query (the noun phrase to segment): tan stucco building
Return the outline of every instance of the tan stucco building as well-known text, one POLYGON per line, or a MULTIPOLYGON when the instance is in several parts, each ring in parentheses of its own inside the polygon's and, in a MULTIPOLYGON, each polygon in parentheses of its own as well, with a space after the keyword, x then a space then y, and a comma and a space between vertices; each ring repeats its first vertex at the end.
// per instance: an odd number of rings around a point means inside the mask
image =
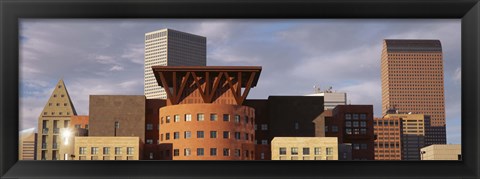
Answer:
POLYGON ((338 160, 338 142, 337 137, 276 137, 271 141, 272 160, 338 160))
POLYGON ((30 128, 22 131, 19 134, 19 153, 18 159, 21 160, 35 160, 36 154, 36 148, 35 150, 36 142, 36 135, 35 130, 34 128, 30 128))
POLYGON ((421 149, 421 160, 460 160, 462 159, 461 150, 461 145, 459 144, 449 144, 445 145, 432 145, 422 148, 421 149))
POLYGON ((139 137, 99 137, 90 136, 86 137, 74 137, 74 155, 73 160, 139 160, 140 155, 141 157, 140 141, 139 137))

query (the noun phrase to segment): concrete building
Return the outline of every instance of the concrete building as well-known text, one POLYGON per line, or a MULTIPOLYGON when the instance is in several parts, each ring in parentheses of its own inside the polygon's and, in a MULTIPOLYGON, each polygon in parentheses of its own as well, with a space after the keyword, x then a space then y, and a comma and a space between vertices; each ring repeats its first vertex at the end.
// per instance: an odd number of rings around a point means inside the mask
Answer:
POLYGON ((461 144, 450 144, 442 145, 434 144, 436 145, 432 145, 422 148, 421 149, 421 160, 462 160, 461 148, 461 144))
POLYGON ((60 134, 60 130, 64 128, 68 128, 72 115, 76 115, 76 112, 65 85, 63 79, 59 80, 48 101, 44 107, 38 119, 37 152, 37 160, 63 160, 63 155, 61 156, 59 152, 59 142, 61 137, 60 134))
POLYGON ((271 141, 272 160, 338 160, 338 139, 335 137, 276 137, 271 141))
POLYGON ((152 68, 159 85, 166 89, 167 98, 166 106, 160 108, 159 114, 160 124, 160 159, 167 160, 253 160, 255 156, 254 136, 255 108, 243 105, 250 89, 256 86, 261 71, 261 67, 244 66, 240 67, 230 66, 216 67, 212 66, 206 67, 199 66, 191 67, 184 66, 180 67, 170 66, 154 66, 152 68))
POLYGON ((153 143, 153 141, 145 141, 145 106, 146 102, 145 96, 141 95, 90 95, 89 106, 89 120, 88 135, 93 136, 112 137, 119 136, 140 137, 140 144, 147 143, 153 143))
MULTIPOLYGON (((314 120, 316 131, 318 136, 324 133, 325 137, 338 137, 338 144, 349 144, 352 146, 351 157, 352 160, 374 160, 374 139, 373 116, 373 105, 338 105, 332 111, 328 110, 314 120), (324 128, 323 131, 318 128, 324 128)), ((343 156, 348 154, 339 154, 343 156)), ((341 158, 349 158, 349 156, 341 158)))
POLYGON ((35 133, 35 128, 31 128, 19 132, 19 143, 18 160, 36 160, 36 145, 37 147, 36 141, 37 137, 37 133, 35 133))
POLYGON ((201 36, 191 34, 170 29, 162 29, 155 31, 149 32, 145 34, 145 53, 144 76, 144 92, 147 99, 166 99, 167 97, 164 89, 158 86, 157 82, 152 71, 152 66, 206 66, 206 38, 201 36))
POLYGON ((245 105, 253 107, 255 110, 256 121, 255 126, 255 140, 256 160, 271 160, 271 140, 276 137, 315 137, 315 125, 313 122, 324 110, 323 96, 270 96, 266 99, 246 100, 245 105))
POLYGON ((315 92, 315 93, 307 95, 305 96, 323 96, 324 98, 324 110, 332 110, 338 105, 346 105, 347 103, 347 94, 344 92, 340 92, 332 91, 331 88, 330 89, 322 91, 321 92, 318 88, 315 92))
POLYGON ((445 125, 445 107, 443 67, 443 57, 441 44, 439 40, 395 40, 387 39, 383 41, 383 47, 381 59, 382 104, 383 115, 389 108, 395 108, 401 113, 425 114, 431 116, 431 126, 435 128, 435 132, 433 138, 428 140, 434 144, 446 144, 445 125))
POLYGON ((417 114, 407 114, 393 113, 389 113, 384 116, 385 119, 394 118, 399 118, 402 123, 402 134, 401 138, 402 146, 401 145, 402 151, 402 160, 420 160, 420 148, 425 147, 425 129, 429 127, 424 122, 429 119, 429 115, 417 114))
POLYGON ((141 151, 142 151, 139 137, 111 137, 107 136, 97 137, 90 136, 86 137, 74 137, 74 144, 75 147, 74 151, 73 160, 139 160, 141 155, 141 151))
POLYGON ((402 119, 399 117, 385 117, 381 118, 374 118, 374 124, 373 122, 374 129, 374 133, 376 137, 374 146, 375 152, 375 160, 402 160, 402 134, 403 129, 402 124, 402 119))

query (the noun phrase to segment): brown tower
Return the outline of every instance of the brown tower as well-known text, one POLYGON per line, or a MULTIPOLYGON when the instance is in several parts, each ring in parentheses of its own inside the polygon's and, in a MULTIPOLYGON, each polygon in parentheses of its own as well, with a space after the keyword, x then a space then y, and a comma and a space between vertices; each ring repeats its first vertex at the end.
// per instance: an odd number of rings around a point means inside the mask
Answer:
POLYGON ((383 41, 383 47, 381 61, 382 101, 382 113, 385 114, 388 109, 393 108, 397 109, 400 113, 410 112, 414 114, 423 114, 431 116, 431 127, 439 127, 442 129, 438 133, 432 134, 435 139, 433 143, 446 144, 445 127, 444 87, 442 47, 439 40, 389 40, 387 39, 383 41))

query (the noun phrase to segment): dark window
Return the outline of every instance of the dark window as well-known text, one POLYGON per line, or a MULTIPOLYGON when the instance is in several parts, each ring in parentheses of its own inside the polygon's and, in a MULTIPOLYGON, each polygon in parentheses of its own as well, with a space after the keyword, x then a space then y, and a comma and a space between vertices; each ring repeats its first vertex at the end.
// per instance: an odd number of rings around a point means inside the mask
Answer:
POLYGON ((224 139, 228 139, 229 137, 230 132, 228 131, 224 131, 223 133, 223 137, 224 139))
POLYGON ((204 138, 204 131, 197 131, 197 138, 204 138))
POLYGON ((217 136, 217 131, 210 131, 210 138, 216 138, 217 136))

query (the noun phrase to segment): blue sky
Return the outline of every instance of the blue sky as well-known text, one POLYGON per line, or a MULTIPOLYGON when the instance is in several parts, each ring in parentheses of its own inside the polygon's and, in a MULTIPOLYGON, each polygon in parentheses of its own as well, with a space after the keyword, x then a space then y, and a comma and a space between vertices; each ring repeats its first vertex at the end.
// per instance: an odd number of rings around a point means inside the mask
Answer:
POLYGON ((78 113, 82 115, 88 115, 88 95, 110 94, 143 95, 144 33, 164 28, 169 28, 207 37, 207 65, 213 66, 232 65, 245 65, 262 66, 263 70, 257 86, 250 91, 248 99, 264 99, 271 95, 303 95, 312 93, 314 85, 323 89, 332 86, 335 91, 347 92, 347 97, 351 104, 374 104, 374 116, 381 116, 380 59, 382 39, 439 39, 443 46, 447 127, 447 143, 460 143, 460 119, 461 59, 461 21, 457 19, 411 19, 407 20, 393 19, 371 19, 367 20, 351 19, 276 19, 272 20, 260 19, 147 19, 104 20, 98 19, 22 19, 20 25, 20 130, 36 127, 38 117, 59 78, 63 78, 78 113))

